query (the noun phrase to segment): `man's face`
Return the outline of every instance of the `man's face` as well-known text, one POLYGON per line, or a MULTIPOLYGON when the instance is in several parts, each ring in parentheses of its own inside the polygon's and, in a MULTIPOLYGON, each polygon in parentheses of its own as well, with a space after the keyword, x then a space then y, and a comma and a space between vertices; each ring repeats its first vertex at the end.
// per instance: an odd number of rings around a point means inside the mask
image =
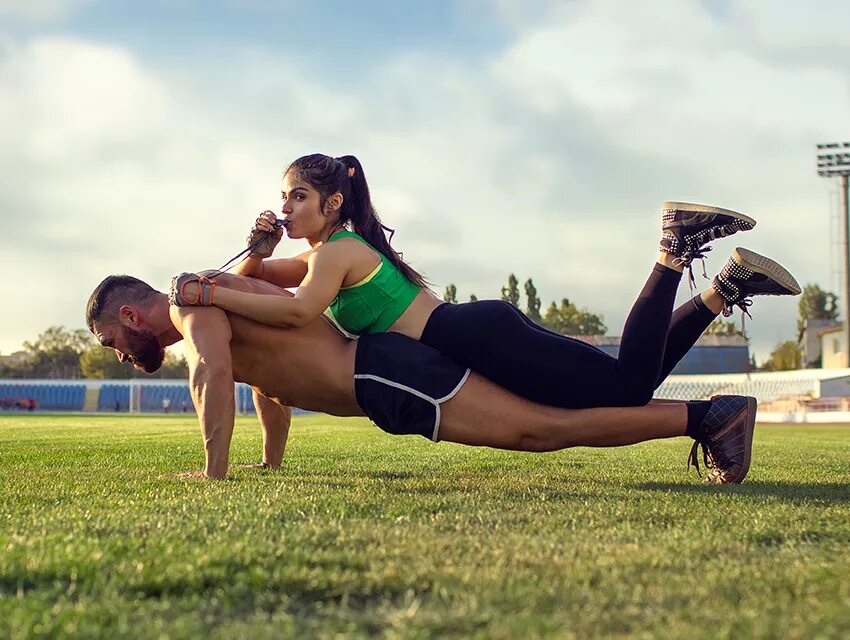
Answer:
POLYGON ((159 369, 164 361, 165 351, 160 345, 153 333, 147 330, 135 330, 121 324, 114 324, 103 327, 96 327, 96 335, 102 346, 113 349, 120 362, 129 361, 137 368, 149 373, 153 373, 159 369))

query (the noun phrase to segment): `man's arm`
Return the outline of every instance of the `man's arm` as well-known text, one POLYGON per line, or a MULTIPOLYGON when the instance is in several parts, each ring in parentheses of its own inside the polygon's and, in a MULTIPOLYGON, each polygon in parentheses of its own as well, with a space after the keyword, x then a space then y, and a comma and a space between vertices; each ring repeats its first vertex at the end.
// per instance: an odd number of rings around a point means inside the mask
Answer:
POLYGON ((262 428, 263 436, 263 464, 276 469, 281 465, 285 450, 286 443, 291 423, 291 408, 280 405, 266 397, 257 388, 252 388, 254 405, 262 428))
POLYGON ((220 478, 227 474, 229 450, 234 426, 235 406, 231 353, 230 349, 231 331, 229 322, 223 310, 210 307, 172 307, 170 311, 172 321, 184 337, 186 357, 189 369, 189 385, 204 439, 206 458, 204 476, 220 478))

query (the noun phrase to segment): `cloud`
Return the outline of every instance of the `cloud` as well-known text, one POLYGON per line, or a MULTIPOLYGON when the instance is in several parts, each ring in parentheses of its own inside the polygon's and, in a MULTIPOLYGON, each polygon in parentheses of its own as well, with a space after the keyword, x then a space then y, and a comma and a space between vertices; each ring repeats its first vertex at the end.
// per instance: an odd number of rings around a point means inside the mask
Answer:
POLYGON ((0 0, 0 16, 5 16, 33 23, 41 23, 58 20, 68 16, 84 5, 90 4, 95 0, 0 0))
MULTIPOLYGON (((0 287, 0 294, 19 300, 21 317, 78 327, 82 306, 67 300, 69 287, 83 300, 106 272, 130 272, 163 287, 175 271, 215 266, 237 251, 257 210, 277 206, 279 171, 292 159, 306 152, 353 153, 363 159, 375 202, 386 223, 398 231, 393 244, 438 286, 455 283, 462 295, 495 296, 511 271, 522 281, 532 276, 544 302, 564 297, 603 315, 615 334, 654 259, 658 232, 657 204, 666 199, 706 201, 747 211, 760 219, 755 233, 719 243, 709 267, 716 271, 737 242, 778 258, 804 281, 830 286, 828 186, 814 175, 814 143, 840 135, 850 106, 848 68, 834 63, 834 48, 843 45, 812 19, 806 42, 822 37, 830 50, 805 45, 765 3, 731 3, 724 12, 709 12, 696 0, 626 4, 609 0, 524 3, 502 0, 484 18, 500 24, 504 46, 479 58, 447 58, 432 51, 412 49, 360 69, 356 81, 328 83, 320 61, 261 49, 236 51, 210 66, 160 69, 123 49, 71 38, 36 38, 0 58, 0 117, 18 125, 0 130, 0 159, 10 170, 0 177, 1 248, 15 266, 13 279, 0 287), (20 289, 37 290, 39 295, 21 296, 20 289)), ((761 351, 794 332, 795 300, 758 301, 750 326, 761 351)), ((1 347, 8 350, 32 336, 32 327, 10 317, 0 320, 1 347)), ((285 242, 284 256, 303 249, 285 242)), ((470 0, 461 9, 472 12, 480 3, 470 0)))

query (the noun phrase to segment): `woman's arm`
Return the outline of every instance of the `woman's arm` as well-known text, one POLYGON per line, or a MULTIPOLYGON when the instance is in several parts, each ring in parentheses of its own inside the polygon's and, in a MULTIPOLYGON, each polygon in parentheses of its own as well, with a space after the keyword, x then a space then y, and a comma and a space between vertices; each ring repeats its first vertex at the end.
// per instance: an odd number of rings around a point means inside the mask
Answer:
POLYGON ((264 260, 252 257, 248 257, 236 266, 234 270, 234 274, 265 280, 282 288, 299 287, 306 276, 308 269, 307 260, 312 253, 312 249, 291 258, 269 259, 264 260))
MULTIPOLYGON (((350 258, 344 248, 328 246, 322 251, 312 253, 309 258, 307 274, 294 297, 251 293, 220 287, 212 290, 209 303, 226 310, 268 325, 302 327, 319 317, 335 298, 349 269, 350 258)), ((199 281, 193 280, 182 285, 179 295, 185 300, 201 299, 199 281)))
POLYGON ((283 288, 296 287, 300 285, 307 272, 307 259, 312 249, 292 258, 271 260, 270 257, 284 234, 284 230, 276 225, 278 217, 271 211, 265 211, 258 216, 247 239, 247 243, 252 250, 246 258, 235 267, 234 274, 266 280, 283 288))

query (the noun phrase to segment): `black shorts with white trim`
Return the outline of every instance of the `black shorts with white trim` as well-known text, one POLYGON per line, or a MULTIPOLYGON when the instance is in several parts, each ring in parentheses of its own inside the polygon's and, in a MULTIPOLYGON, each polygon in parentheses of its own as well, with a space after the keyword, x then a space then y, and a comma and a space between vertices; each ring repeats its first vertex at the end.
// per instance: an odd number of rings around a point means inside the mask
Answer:
POLYGON ((441 413, 440 405, 455 396, 467 380, 470 370, 458 364, 434 349, 400 334, 391 332, 360 336, 357 344, 354 381, 357 403, 377 426, 391 434, 417 434, 438 442, 441 413))

